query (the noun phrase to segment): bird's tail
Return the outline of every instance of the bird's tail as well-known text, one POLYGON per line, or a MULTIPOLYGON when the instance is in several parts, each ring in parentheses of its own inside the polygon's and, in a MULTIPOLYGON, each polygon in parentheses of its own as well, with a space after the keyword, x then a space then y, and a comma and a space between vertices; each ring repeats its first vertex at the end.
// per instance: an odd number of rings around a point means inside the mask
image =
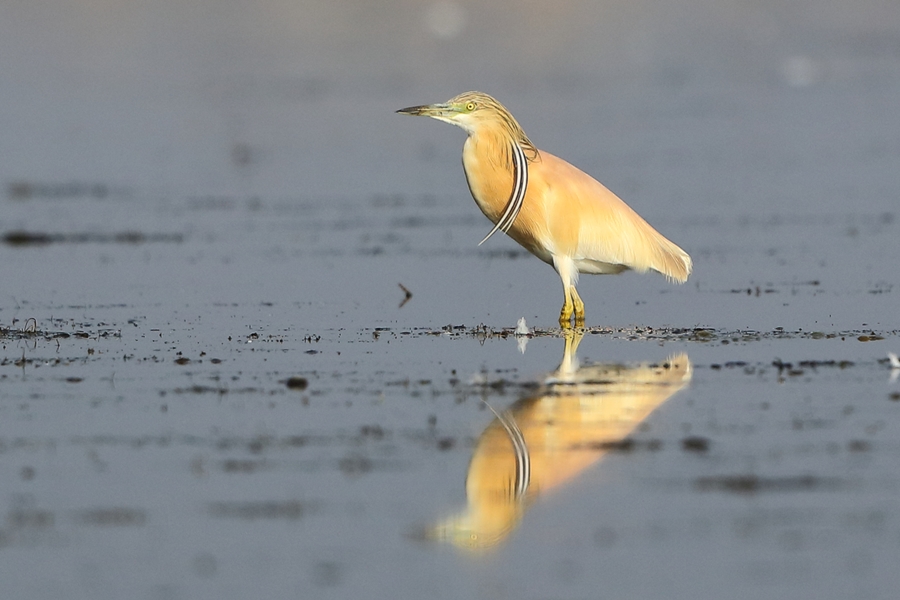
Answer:
POLYGON ((692 272, 692 259, 684 250, 654 230, 655 250, 650 268, 662 274, 671 282, 684 283, 692 272))

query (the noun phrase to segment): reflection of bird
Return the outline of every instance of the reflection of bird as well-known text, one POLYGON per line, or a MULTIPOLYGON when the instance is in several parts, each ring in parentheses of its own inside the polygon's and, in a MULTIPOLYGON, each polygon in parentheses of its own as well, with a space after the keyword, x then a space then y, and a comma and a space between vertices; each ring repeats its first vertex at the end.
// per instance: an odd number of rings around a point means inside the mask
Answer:
POLYGON ((480 436, 469 466, 466 482, 467 508, 429 530, 427 537, 449 541, 458 546, 471 549, 487 548, 504 540, 517 525, 529 503, 539 495, 574 478, 618 444, 657 407, 688 383, 693 369, 687 355, 680 354, 659 365, 643 364, 632 366, 601 364, 579 368, 575 354, 582 335, 574 332, 567 335, 564 357, 560 367, 536 395, 522 399, 496 417, 480 436))
POLYGON ((398 113, 432 117, 461 127, 469 134, 463 148, 463 165, 470 190, 480 209, 495 225, 482 242, 501 229, 534 255, 553 266, 561 278, 564 290, 564 303, 559 320, 562 327, 569 327, 574 313, 576 326, 584 326, 584 305, 575 288, 579 273, 615 274, 630 268, 639 272, 654 270, 677 282, 685 282, 692 270, 692 262, 688 254, 660 234, 618 197, 593 178, 565 161, 535 147, 511 114, 494 98, 479 92, 466 92, 444 103, 404 108, 398 113))

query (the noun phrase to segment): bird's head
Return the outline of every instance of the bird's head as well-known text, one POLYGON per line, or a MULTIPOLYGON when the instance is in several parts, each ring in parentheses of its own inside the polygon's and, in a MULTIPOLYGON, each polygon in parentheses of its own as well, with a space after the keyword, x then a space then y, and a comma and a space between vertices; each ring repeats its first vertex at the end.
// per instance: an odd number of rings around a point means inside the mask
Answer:
POLYGON ((469 91, 461 94, 443 103, 410 107, 401 109, 395 112, 402 114, 430 117, 456 125, 473 134, 479 126, 486 123, 494 123, 508 119, 514 120, 506 108, 491 96, 477 91, 469 91))
POLYGON ((459 95, 443 103, 409 107, 398 110, 397 113, 418 116, 427 116, 456 125, 471 133, 482 123, 498 119, 498 110, 509 113, 502 105, 489 95, 479 92, 471 91, 459 95))
POLYGON ((461 94, 443 103, 408 107, 395 111, 401 114, 431 117, 460 127, 470 134, 477 134, 480 129, 490 129, 501 132, 510 139, 520 143, 528 160, 534 160, 539 154, 511 113, 499 102, 488 94, 475 91, 470 91, 461 94))

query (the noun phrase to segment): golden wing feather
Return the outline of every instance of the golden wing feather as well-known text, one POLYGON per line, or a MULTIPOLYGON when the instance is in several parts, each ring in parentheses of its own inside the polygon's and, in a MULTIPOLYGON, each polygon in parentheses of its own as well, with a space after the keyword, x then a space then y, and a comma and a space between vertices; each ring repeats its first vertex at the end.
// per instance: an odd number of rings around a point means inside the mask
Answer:
POLYGON ((622 200, 594 178, 560 158, 542 151, 540 163, 531 164, 531 179, 534 193, 544 203, 551 236, 560 247, 557 251, 571 256, 582 273, 615 273, 628 268, 642 273, 652 269, 675 281, 684 282, 692 270, 691 259, 683 250, 660 234, 622 200))

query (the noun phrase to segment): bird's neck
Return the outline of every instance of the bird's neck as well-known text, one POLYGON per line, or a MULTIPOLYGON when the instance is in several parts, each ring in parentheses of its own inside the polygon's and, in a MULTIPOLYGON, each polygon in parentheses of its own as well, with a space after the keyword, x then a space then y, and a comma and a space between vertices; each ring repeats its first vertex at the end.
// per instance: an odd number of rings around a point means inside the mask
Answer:
POLYGON ((479 162, 489 162, 495 169, 504 170, 512 174, 512 158, 511 149, 515 141, 503 127, 485 124, 470 134, 466 141, 465 153, 467 149, 478 157, 479 162))
POLYGON ((513 172, 511 150, 512 139, 504 133, 482 128, 468 137, 464 145, 462 160, 469 188, 475 202, 488 219, 496 223, 509 199, 513 184, 513 172))

